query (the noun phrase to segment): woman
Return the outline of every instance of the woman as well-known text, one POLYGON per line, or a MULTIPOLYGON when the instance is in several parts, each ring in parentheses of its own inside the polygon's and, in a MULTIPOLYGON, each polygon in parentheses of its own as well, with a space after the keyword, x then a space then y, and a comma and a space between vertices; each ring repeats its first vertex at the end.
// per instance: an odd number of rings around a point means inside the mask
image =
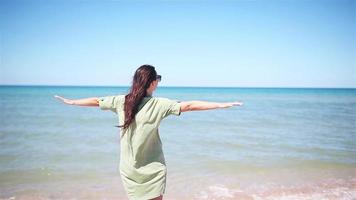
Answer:
POLYGON ((181 112, 224 108, 243 105, 241 102, 220 103, 197 101, 178 102, 165 98, 151 97, 157 86, 159 81, 161 81, 161 76, 157 74, 154 67, 149 65, 142 65, 135 72, 130 92, 126 95, 121 95, 89 98, 73 100, 67 99, 56 95, 54 96, 67 104, 71 105, 86 106, 98 106, 103 110, 110 110, 118 114, 121 133, 120 173, 122 181, 130 199, 141 200, 149 200, 147 199, 161 200, 165 191, 166 183, 166 168, 165 161, 158 129, 161 120, 170 115, 180 115, 181 112))

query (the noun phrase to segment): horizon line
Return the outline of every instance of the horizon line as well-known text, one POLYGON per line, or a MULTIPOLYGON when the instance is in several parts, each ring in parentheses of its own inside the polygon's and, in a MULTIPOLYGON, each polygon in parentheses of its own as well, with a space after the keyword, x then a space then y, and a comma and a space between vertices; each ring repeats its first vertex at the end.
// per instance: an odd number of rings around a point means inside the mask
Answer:
MULTIPOLYGON (((247 88, 270 88, 279 89, 277 88, 284 89, 282 88, 289 89, 356 89, 356 87, 330 87, 310 86, 184 86, 168 85, 166 86, 160 86, 157 88, 247 88)), ((128 88, 126 87, 131 87, 131 85, 56 85, 36 84, 26 84, 28 85, 22 84, 0 84, 0 87, 7 86, 20 86, 29 87, 33 86, 44 87, 123 87, 128 88)))

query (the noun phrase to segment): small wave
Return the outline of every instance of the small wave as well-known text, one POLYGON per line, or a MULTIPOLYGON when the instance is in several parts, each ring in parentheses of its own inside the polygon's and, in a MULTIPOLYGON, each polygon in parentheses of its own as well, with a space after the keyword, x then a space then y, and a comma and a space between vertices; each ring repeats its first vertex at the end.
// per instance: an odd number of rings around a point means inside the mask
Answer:
POLYGON ((201 193, 197 195, 196 194, 196 199, 202 200, 221 199, 227 199, 236 198, 235 195, 236 195, 236 191, 228 188, 223 185, 212 185, 214 186, 209 186, 207 190, 199 192, 201 193))
POLYGON ((290 187, 285 186, 281 185, 265 185, 263 186, 259 185, 251 186, 247 188, 239 189, 230 188, 224 185, 218 184, 209 186, 205 189, 196 194, 194 199, 199 200, 245 200, 308 200, 312 199, 325 200, 333 199, 342 200, 351 200, 356 199, 356 181, 354 178, 353 180, 346 182, 343 180, 336 180, 315 184, 306 184, 290 187))

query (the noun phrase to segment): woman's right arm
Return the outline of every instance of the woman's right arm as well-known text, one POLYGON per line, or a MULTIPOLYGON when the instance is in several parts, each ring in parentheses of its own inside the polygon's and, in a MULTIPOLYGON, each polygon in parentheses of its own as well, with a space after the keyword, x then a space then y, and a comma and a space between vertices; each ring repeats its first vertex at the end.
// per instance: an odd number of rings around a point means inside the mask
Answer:
POLYGON ((193 111, 206 110, 222 108, 228 108, 234 106, 240 106, 244 103, 240 102, 235 102, 219 103, 215 102, 199 101, 187 101, 185 102, 181 102, 181 112, 193 111))

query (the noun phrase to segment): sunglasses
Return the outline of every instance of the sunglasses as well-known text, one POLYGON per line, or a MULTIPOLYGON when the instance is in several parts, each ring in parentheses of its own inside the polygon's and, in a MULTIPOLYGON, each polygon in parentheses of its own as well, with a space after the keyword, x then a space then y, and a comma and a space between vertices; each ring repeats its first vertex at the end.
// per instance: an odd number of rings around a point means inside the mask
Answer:
POLYGON ((162 77, 161 75, 157 75, 156 78, 157 81, 160 82, 162 77))

